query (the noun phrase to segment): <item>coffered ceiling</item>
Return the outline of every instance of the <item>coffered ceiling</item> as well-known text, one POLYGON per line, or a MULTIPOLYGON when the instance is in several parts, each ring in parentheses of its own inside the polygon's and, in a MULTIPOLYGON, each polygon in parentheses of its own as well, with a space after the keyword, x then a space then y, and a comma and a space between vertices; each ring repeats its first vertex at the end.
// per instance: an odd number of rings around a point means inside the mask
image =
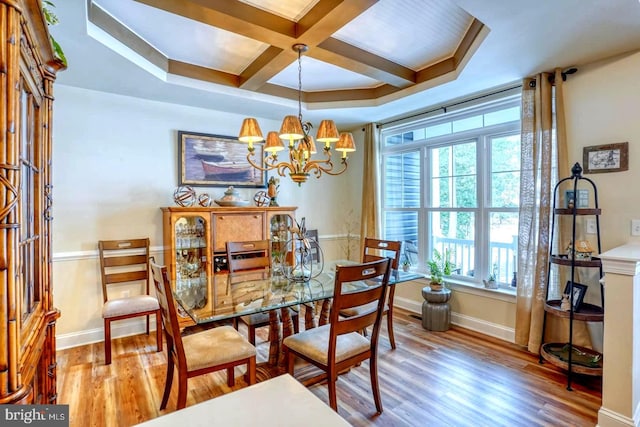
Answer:
POLYGON ((59 74, 58 83, 269 118, 280 118, 298 105, 298 56, 291 46, 301 42, 309 47, 301 57, 302 99, 305 117, 329 108, 342 126, 353 126, 419 111, 439 103, 495 87, 517 84, 523 76, 560 67, 576 66, 640 48, 640 2, 633 0, 584 1, 578 0, 531 2, 523 0, 248 0, 66 0, 54 2, 61 24, 51 28, 70 60, 69 69, 59 74))
POLYGON ((96 0, 89 3, 89 21, 127 47, 155 65, 161 72, 240 89, 297 100, 298 76, 297 52, 291 46, 304 43, 309 50, 303 54, 301 65, 303 72, 303 102, 315 103, 359 101, 359 105, 372 105, 386 102, 424 88, 435 78, 453 79, 482 38, 484 24, 448 0, 429 0, 427 8, 420 0, 383 1, 369 0, 338 1, 334 0, 237 0, 221 1, 199 0, 172 1, 168 0, 96 0))

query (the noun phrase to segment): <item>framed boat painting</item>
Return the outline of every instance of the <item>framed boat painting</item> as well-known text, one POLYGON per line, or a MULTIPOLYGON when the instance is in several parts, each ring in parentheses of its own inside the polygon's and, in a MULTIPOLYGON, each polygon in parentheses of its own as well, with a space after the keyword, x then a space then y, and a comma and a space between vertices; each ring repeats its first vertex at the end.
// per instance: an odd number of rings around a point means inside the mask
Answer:
MULTIPOLYGON (((179 185, 200 186, 223 186, 266 188, 266 172, 258 170, 250 165, 247 160, 247 144, 241 142, 235 137, 182 131, 178 131, 178 161, 179 185)), ((263 143, 254 143, 256 157, 260 159, 264 157, 263 143)))

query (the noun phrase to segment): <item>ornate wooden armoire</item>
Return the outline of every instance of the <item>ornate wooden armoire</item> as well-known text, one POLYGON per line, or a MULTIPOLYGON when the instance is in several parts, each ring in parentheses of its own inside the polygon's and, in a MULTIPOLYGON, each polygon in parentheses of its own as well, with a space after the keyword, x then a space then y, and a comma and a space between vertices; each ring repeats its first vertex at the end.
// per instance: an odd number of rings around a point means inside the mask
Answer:
POLYGON ((56 361, 55 326, 60 314, 53 305, 51 260, 52 192, 52 125, 53 84, 57 73, 63 66, 54 56, 40 0, 0 0, 0 140, 0 403, 27 403, 56 404, 56 361))

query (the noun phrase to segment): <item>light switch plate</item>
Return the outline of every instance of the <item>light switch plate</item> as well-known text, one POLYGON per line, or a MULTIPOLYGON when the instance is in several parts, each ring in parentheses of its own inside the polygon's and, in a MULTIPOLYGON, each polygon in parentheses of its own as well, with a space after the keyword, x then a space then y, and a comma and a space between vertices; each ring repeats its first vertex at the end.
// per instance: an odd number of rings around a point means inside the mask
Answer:
POLYGON ((634 236, 640 236, 640 221, 639 219, 635 219, 631 221, 631 235, 634 236))
POLYGON ((596 221, 594 218, 589 218, 587 219, 586 220, 586 234, 597 234, 597 230, 596 221))

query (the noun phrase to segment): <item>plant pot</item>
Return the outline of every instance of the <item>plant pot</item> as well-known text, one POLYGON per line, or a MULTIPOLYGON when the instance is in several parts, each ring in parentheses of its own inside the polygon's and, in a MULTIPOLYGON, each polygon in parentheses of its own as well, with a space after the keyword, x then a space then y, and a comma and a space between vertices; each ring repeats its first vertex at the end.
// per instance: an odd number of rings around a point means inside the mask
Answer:
POLYGON ((485 288, 490 289, 498 289, 498 285, 496 281, 494 280, 483 280, 485 288))
POLYGON ((402 269, 404 272, 408 272, 410 268, 410 265, 406 264, 404 264, 403 266, 402 264, 402 269))
POLYGON ((443 289, 443 284, 441 283, 434 282, 430 282, 430 285, 429 285, 432 291, 439 291, 443 289))

